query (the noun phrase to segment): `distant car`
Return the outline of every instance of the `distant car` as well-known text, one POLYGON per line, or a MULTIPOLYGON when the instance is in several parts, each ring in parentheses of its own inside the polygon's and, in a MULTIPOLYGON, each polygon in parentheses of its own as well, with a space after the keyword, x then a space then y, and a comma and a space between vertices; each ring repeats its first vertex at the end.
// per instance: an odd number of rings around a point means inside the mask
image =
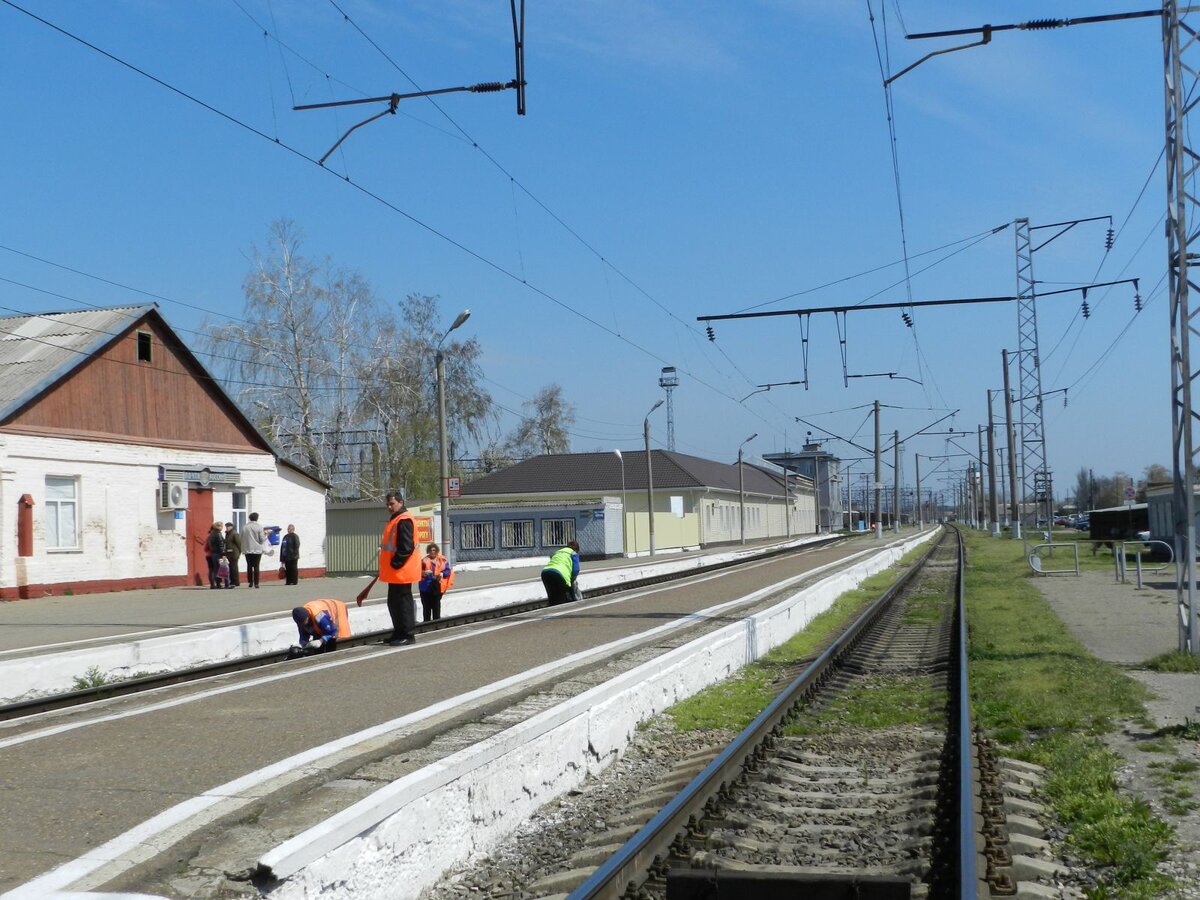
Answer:
POLYGON ((1081 516, 1076 519, 1073 525, 1077 530, 1086 531, 1090 529, 1090 522, 1088 516, 1081 516))
POLYGON ((1137 539, 1143 541, 1149 541, 1151 538, 1151 531, 1147 529, 1148 530, 1137 531, 1137 539))
POLYGON ((1055 516, 1052 523, 1056 526, 1064 527, 1070 524, 1068 517, 1062 516, 1055 516))

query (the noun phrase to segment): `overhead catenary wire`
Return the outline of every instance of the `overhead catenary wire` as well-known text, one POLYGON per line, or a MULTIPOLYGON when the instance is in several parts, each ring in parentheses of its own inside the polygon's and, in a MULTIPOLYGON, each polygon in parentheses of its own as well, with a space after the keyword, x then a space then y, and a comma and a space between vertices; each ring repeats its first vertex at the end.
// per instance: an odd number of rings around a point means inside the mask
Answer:
MULTIPOLYGON (((375 202, 390 210, 431 235, 441 240, 495 272, 523 286, 537 296, 562 309, 661 364, 670 363, 654 351, 622 335, 546 290, 522 278, 503 265, 405 210, 373 190, 347 176, 337 174, 320 165, 319 161, 284 141, 272 137, 256 127, 56 24, 10 0, 0 0, 2 4, 20 13, 201 108, 304 161, 320 168, 375 202)), ((676 366, 694 382, 735 403, 738 399, 733 392, 722 390, 689 368, 676 366)), ((656 303, 661 306, 622 272, 614 267, 615 272, 656 303)), ((749 411, 770 426, 770 422, 754 411, 749 411)), ((748 383, 753 383, 748 377, 741 373, 748 383)), ((673 318, 679 318, 668 311, 673 318)))

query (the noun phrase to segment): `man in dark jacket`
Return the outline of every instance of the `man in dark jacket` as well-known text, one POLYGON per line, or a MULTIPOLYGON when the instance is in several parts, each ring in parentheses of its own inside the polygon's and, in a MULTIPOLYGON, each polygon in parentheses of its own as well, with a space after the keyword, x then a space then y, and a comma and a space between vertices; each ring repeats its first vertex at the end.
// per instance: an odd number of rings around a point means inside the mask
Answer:
POLYGON ((225 526, 226 530, 224 538, 225 542, 225 555, 229 563, 230 577, 228 587, 233 588, 239 587, 239 564, 242 553, 242 544, 240 536, 234 528, 233 523, 227 522, 225 526))
POLYGON ((378 560, 378 580, 388 585, 387 604, 393 627, 393 634, 389 644, 395 646, 415 643, 414 629, 415 619, 413 584, 419 582, 421 577, 421 557, 416 551, 414 522, 412 514, 406 508, 402 494, 398 490, 386 493, 386 502, 389 518, 382 535, 378 560))

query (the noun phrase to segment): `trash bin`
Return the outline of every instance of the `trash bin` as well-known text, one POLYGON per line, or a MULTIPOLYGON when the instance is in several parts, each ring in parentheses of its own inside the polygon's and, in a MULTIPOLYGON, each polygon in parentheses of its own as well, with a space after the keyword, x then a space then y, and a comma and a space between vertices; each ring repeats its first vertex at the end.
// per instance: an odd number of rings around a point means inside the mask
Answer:
POLYGON ((280 544, 282 526, 265 526, 264 531, 270 545, 277 546, 280 544))

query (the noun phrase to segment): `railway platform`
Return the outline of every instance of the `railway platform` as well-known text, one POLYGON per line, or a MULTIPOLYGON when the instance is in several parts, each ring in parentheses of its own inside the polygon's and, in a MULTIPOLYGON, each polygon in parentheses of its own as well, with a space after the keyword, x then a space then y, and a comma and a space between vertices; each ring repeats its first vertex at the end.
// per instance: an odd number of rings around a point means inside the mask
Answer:
MULTIPOLYGON (((517 816, 526 804, 544 802, 548 792, 610 757, 605 741, 618 742, 633 725, 604 717, 637 717, 646 712, 616 694, 600 705, 580 693, 572 715, 533 702, 537 690, 559 702, 562 690, 586 677, 604 679, 613 653, 632 654, 627 665, 667 670, 655 659, 668 650, 712 678, 769 647, 764 629, 776 620, 742 612, 755 603, 774 603, 781 583, 798 584, 824 571, 822 595, 775 614, 788 634, 852 584, 838 573, 847 565, 878 567, 895 558, 915 535, 878 544, 854 541, 760 561, 723 578, 708 574, 683 582, 428 636, 411 647, 364 646, 286 665, 276 672, 244 674, 24 721, 14 720, 0 727, 0 765, 21 775, 0 798, 0 889, 19 897, 45 897, 62 890, 142 891, 161 896, 219 896, 243 883, 248 896, 258 894, 252 885, 230 880, 277 847, 360 802, 372 804, 381 785, 393 784, 399 802, 421 804, 429 779, 441 778, 449 791, 468 778, 450 765, 461 754, 493 753, 515 800, 481 788, 463 789, 462 802, 487 805, 486 821, 517 816), (570 742, 548 732, 544 748, 513 732, 514 723, 528 716, 573 730, 570 742), (685 646, 696 628, 712 636, 730 659, 695 654, 685 646), (564 755, 562 776, 540 771, 564 755), (538 765, 512 758, 538 749, 538 765)), ((286 615, 308 585, 240 591, 286 615)), ((163 627, 149 603, 140 614, 108 619, 118 641, 148 624, 163 627)), ((653 688, 636 667, 625 676, 630 686, 649 692, 644 703, 662 705, 677 689, 653 688)), ((536 568, 473 575, 537 585, 536 568)), ((238 591, 184 591, 183 598, 197 604, 238 591)), ((647 563, 644 558, 585 565, 585 572, 647 563)), ((421 871, 445 864, 418 854, 407 858, 421 871)), ((444 851, 459 850, 466 836, 446 832, 444 851)), ((473 817, 464 808, 451 821, 466 829, 473 817)), ((341 583, 351 597, 365 582, 353 578, 341 583)), ((377 896, 396 896, 394 882, 378 886, 377 896)), ((682 561, 674 554, 655 557, 656 566, 682 561)), ((38 603, 24 601, 0 608, 1 613, 38 603)), ((52 628, 53 618, 46 616, 32 627, 52 628)), ((277 861, 270 870, 282 877, 287 867, 277 861)), ((77 600, 116 601, 94 594, 77 600)), ((455 812, 454 803, 429 808, 455 812)))

